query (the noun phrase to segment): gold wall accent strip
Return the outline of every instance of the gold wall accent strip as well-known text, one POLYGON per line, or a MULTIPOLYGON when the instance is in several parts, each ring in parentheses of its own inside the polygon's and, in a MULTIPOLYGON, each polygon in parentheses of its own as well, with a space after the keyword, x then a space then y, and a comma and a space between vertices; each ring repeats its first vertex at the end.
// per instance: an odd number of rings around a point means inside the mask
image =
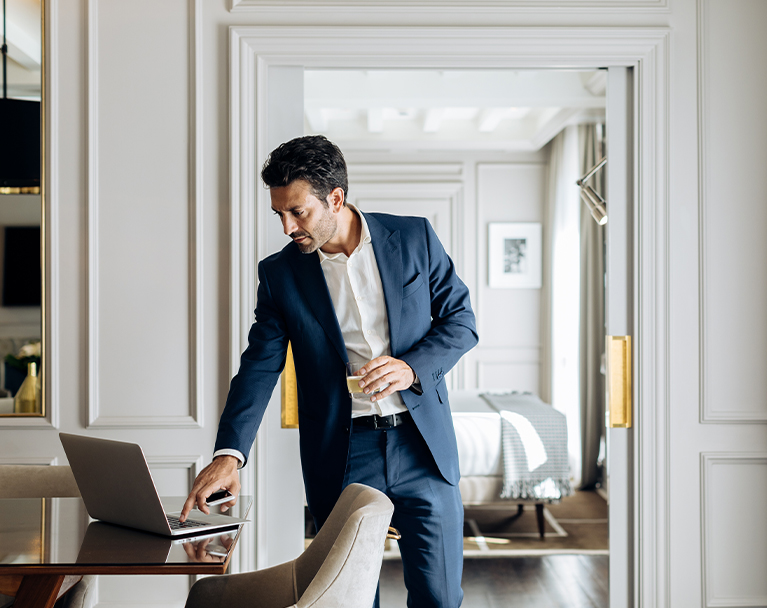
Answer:
POLYGON ((41 194, 41 187, 37 186, 32 186, 28 187, 0 187, 0 194, 4 195, 21 194, 30 194, 37 195, 41 194))
POLYGON ((607 397, 610 428, 632 428, 632 345, 631 336, 608 336, 606 337, 607 383, 607 397))
POLYGON ((297 392, 297 381, 291 343, 289 341, 284 371, 281 376, 281 428, 297 429, 299 426, 298 415, 297 392))

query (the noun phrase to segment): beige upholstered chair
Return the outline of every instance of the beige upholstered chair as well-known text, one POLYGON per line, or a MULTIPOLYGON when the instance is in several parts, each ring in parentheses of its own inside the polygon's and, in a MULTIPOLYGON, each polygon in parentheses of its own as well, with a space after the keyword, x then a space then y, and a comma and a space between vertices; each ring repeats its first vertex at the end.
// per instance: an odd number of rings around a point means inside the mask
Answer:
MULTIPOLYGON (((0 465, 0 498, 42 498, 65 497, 79 497, 80 493, 71 470, 68 466, 0 465)), ((94 605, 96 576, 84 576, 82 580, 69 590, 56 604, 56 608, 86 608, 94 605)), ((12 598, 0 595, 0 607, 12 598)))
POLYGON ((185 608, 368 608, 373 604, 383 556, 386 535, 393 512, 393 504, 382 492, 361 484, 351 484, 343 492, 325 524, 303 554, 293 561, 257 572, 205 578, 195 583, 190 592, 185 608))

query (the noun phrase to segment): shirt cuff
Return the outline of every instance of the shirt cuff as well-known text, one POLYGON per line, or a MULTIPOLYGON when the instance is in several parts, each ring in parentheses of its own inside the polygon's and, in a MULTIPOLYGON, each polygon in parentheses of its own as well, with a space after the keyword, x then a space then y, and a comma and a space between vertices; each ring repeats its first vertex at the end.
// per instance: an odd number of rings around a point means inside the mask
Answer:
POLYGON ((233 449, 221 449, 214 452, 213 459, 214 459, 218 456, 222 456, 226 455, 235 457, 239 460, 238 469, 242 468, 245 463, 245 458, 243 454, 237 450, 233 449))
POLYGON ((413 372, 415 379, 413 383, 409 388, 409 390, 412 390, 415 394, 420 395, 424 394, 423 392, 420 381, 414 369, 413 372))

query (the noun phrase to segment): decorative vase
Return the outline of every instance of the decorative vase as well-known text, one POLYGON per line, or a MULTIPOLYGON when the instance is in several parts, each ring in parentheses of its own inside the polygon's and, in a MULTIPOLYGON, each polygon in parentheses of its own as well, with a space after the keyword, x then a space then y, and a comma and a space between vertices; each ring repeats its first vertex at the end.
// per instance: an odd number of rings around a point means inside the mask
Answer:
POLYGON ((38 413, 40 410, 40 391, 37 384, 37 367, 36 363, 32 362, 28 364, 28 374, 21 385, 15 397, 14 404, 14 413, 38 413))

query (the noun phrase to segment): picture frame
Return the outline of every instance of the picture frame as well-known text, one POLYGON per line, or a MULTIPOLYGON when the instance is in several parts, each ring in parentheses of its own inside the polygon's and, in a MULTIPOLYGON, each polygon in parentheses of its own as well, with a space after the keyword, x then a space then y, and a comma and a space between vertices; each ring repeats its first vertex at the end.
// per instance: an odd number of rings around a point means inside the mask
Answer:
POLYGON ((490 223, 488 237, 488 280, 490 288, 542 288, 542 223, 490 223))

